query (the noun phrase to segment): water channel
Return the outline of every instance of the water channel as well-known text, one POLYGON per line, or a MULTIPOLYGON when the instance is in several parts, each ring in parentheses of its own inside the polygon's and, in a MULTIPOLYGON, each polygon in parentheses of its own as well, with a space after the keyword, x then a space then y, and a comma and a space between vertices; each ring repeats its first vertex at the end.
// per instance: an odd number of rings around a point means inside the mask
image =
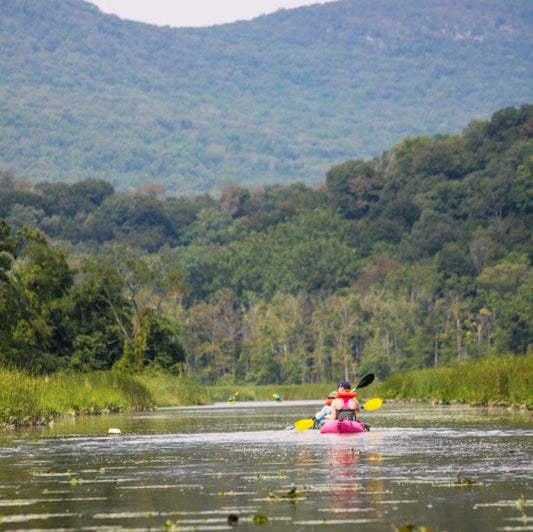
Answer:
POLYGON ((312 429, 299 434, 290 428, 295 420, 312 416, 321 406, 320 402, 290 401, 285 402, 220 404, 214 406, 160 409, 152 412, 65 419, 50 427, 0 433, 0 530, 230 530, 243 531, 278 530, 283 527, 298 531, 343 529, 391 532, 408 524, 430 527, 434 532, 507 531, 533 531, 533 422, 531 414, 455 406, 434 406, 422 404, 384 404, 382 409, 360 416, 372 426, 370 433, 350 435, 322 435, 312 429), (121 435, 107 435, 110 427, 121 429, 121 435))

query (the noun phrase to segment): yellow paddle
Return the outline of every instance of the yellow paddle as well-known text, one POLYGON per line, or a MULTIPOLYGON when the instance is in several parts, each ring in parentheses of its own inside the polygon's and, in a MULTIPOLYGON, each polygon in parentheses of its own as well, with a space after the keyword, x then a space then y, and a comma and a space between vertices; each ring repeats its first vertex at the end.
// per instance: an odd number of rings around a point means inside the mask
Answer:
POLYGON ((364 403, 362 406, 363 409, 373 411, 371 410, 376 410, 381 408, 382 404, 382 399, 380 398, 372 398, 364 403))
POLYGON ((309 429, 313 427, 314 423, 314 419, 303 419, 296 421, 294 424, 295 428, 299 431, 304 431, 309 429))

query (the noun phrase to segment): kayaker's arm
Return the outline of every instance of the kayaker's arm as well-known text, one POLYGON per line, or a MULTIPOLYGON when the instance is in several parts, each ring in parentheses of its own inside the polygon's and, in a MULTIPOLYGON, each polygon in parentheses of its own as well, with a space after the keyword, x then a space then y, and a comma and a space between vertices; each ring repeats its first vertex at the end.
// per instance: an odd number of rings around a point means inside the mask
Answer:
POLYGON ((331 408, 331 413, 327 416, 327 420, 328 419, 336 420, 337 410, 341 408, 342 408, 342 400, 338 399, 336 399, 332 401, 331 408))
POLYGON ((361 410, 361 406, 358 400, 354 398, 353 400, 354 402, 354 409, 356 412, 360 412, 361 410))
POLYGON ((314 417, 314 420, 319 421, 326 417, 329 412, 331 411, 331 407, 329 405, 325 405, 320 412, 317 412, 314 417))

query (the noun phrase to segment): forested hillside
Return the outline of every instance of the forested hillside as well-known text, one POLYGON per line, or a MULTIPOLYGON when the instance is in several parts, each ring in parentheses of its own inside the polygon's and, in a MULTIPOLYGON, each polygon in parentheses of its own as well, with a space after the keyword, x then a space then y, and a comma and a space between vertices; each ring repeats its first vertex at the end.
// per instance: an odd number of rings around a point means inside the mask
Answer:
POLYGON ((382 377, 403 369, 433 367, 492 354, 522 355, 533 350, 533 105, 501 109, 486 121, 472 121, 461 135, 410 136, 371 161, 350 159, 329 169, 324 183, 316 188, 301 184, 247 188, 234 184, 226 185, 219 200, 205 194, 190 198, 163 198, 155 185, 118 193, 105 181, 89 179, 74 184, 42 182, 33 187, 4 170, 0 178, 0 363, 44 372, 67 367, 81 371, 114 367, 130 370, 161 368, 202 378, 204 382, 241 380, 258 383, 324 382, 372 371, 382 377))
POLYGON ((251 21, 199 29, 160 28, 126 21, 101 13, 95 6, 81 0, 0 0, 0 125, 0 169, 13 171, 21 179, 74 182, 90 178, 103 179, 120 191, 156 181, 172 194, 212 192, 231 182, 246 186, 296 183, 319 184, 328 168, 350 158, 371 159, 408 136, 460 132, 472 118, 487 119, 495 109, 528 103, 533 100, 533 4, 528 0, 438 0, 345 0, 280 12, 251 21))

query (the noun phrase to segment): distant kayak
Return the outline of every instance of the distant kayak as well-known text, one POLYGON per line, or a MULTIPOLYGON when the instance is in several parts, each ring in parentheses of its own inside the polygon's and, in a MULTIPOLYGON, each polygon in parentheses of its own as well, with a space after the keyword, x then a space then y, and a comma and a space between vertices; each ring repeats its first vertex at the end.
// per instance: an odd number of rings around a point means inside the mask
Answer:
POLYGON ((359 421, 345 420, 326 420, 320 429, 320 433, 324 434, 329 433, 357 433, 366 432, 363 423, 359 421))

